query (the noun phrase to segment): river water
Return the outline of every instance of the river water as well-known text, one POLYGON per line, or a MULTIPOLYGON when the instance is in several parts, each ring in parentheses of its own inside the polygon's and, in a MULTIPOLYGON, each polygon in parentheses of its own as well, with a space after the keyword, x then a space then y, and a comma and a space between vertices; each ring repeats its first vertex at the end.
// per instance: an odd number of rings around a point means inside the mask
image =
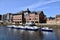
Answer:
POLYGON ((40 30, 36 31, 32 31, 20 30, 21 29, 17 30, 19 29, 14 29, 8 28, 5 26, 0 26, 0 40, 60 40, 60 29, 54 29, 54 31, 53 32, 49 32, 39 31, 40 30))

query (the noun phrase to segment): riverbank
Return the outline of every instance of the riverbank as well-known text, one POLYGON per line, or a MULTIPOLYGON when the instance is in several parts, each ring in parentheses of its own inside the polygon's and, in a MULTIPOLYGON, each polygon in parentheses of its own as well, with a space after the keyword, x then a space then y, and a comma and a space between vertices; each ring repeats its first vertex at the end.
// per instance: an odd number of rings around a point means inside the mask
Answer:
MULTIPOLYGON (((60 28, 60 24, 50 24, 42 23, 38 23, 40 24, 35 24, 39 27, 47 27, 56 28, 60 28)), ((0 25, 25 25, 23 24, 16 24, 4 23, 6 24, 3 23, 1 24, 0 25)))

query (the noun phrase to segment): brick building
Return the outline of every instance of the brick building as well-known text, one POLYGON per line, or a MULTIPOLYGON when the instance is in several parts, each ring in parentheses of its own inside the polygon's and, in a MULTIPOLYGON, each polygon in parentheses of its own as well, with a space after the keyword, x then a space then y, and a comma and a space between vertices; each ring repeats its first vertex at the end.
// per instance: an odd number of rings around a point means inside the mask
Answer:
POLYGON ((51 17, 47 18, 47 24, 60 24, 60 15, 56 15, 55 17, 51 17))
POLYGON ((55 17, 48 17, 47 20, 47 24, 56 24, 56 20, 55 17))
POLYGON ((44 11, 34 12, 35 11, 31 12, 28 8, 27 10, 19 12, 20 13, 13 14, 12 19, 13 24, 20 24, 28 22, 40 23, 45 23, 46 22, 46 18, 45 20, 46 17, 43 12, 44 11), (44 21, 45 21, 45 22, 44 22, 44 21))
POLYGON ((56 24, 60 24, 60 15, 56 15, 56 24))
POLYGON ((27 15, 26 16, 26 22, 30 22, 39 23, 44 23, 44 20, 45 16, 42 12, 42 11, 38 12, 32 12, 27 15))
POLYGON ((22 15, 20 14, 13 14, 12 21, 13 24, 17 24, 22 23, 22 15))

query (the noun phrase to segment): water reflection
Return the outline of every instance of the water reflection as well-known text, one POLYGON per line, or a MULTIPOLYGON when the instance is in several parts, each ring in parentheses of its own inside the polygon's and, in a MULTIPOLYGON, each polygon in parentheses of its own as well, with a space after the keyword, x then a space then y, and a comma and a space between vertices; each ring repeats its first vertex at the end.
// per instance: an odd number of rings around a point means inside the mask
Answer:
POLYGON ((43 32, 44 36, 43 38, 45 38, 42 40, 57 40, 57 39, 54 32, 43 32))
POLYGON ((57 29, 56 27, 54 30, 57 40, 60 40, 60 28, 57 29))
POLYGON ((4 27, 0 27, 0 40, 57 40, 55 34, 55 32, 48 32, 36 31, 31 31, 21 30, 8 28, 4 27))

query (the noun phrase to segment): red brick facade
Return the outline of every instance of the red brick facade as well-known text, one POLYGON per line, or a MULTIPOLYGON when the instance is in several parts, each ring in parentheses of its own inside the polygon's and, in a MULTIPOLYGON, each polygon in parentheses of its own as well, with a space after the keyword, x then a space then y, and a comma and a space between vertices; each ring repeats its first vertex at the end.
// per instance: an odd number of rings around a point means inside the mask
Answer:
MULTIPOLYGON (((25 22, 44 23, 44 20, 47 20, 45 19, 47 17, 44 15, 43 11, 40 11, 40 12, 30 12, 28 9, 27 11, 24 11, 20 14, 13 15, 12 20, 13 20, 13 23, 23 23, 25 21, 25 22)), ((46 21, 45 22, 46 22, 46 21)))

